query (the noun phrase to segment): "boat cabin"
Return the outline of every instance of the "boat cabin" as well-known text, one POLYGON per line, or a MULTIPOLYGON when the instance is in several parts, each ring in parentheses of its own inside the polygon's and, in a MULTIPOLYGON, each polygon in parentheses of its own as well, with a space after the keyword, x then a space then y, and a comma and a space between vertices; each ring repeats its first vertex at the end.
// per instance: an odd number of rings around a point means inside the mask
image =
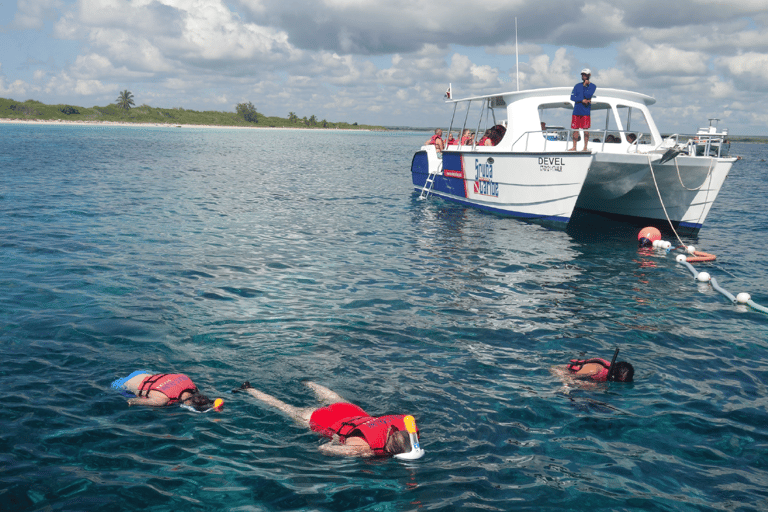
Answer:
MULTIPOLYGON (((570 127, 574 102, 570 101, 571 88, 559 87, 505 93, 454 100, 449 101, 456 104, 454 119, 460 103, 466 106, 465 123, 464 127, 452 125, 450 129, 461 133, 464 128, 475 129, 470 123, 470 108, 475 112, 480 111, 480 120, 477 124, 476 140, 480 138, 485 128, 500 124, 506 127, 505 137, 495 146, 471 147, 465 146, 450 146, 448 150, 454 149, 463 151, 478 150, 485 152, 545 152, 564 151, 573 146, 573 131, 570 127)), ((605 88, 598 88, 592 102, 591 115, 591 127, 588 131, 590 140, 589 146, 593 151, 608 152, 646 152, 659 146, 662 139, 648 109, 656 100, 650 96, 629 91, 605 88)))

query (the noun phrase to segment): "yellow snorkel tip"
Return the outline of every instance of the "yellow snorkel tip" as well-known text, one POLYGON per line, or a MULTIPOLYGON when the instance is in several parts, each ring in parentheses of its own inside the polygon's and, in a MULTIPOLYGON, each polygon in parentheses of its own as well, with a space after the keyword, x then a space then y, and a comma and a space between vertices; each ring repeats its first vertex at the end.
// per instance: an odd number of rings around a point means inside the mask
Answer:
POLYGON ((408 415, 403 418, 404 425, 409 434, 411 445, 411 451, 406 453, 402 453, 395 455, 395 458, 403 460, 415 460, 420 458, 425 454, 424 450, 420 448, 414 416, 408 415))
POLYGON ((220 411, 223 407, 224 403, 223 399, 219 398, 218 398, 214 401, 213 405, 213 409, 217 410, 215 411, 220 411))

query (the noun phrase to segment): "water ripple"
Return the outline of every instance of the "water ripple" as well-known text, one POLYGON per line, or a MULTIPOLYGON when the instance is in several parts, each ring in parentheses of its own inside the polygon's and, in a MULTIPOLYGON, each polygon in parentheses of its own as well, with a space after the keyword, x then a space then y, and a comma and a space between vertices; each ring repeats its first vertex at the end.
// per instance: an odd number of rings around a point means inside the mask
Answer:
MULTIPOLYGON (((764 316, 729 303, 666 256, 636 251, 634 227, 619 224, 571 234, 497 217, 412 194, 407 169, 423 134, 351 133, 13 126, 0 139, 0 265, 0 337, 5 362, 0 377, 7 398, 0 431, 0 510, 74 509, 379 510, 444 509, 761 510, 766 508, 767 327, 764 316), (321 440, 275 411, 231 390, 246 380, 296 406, 313 404, 303 379, 320 381, 375 414, 404 411, 416 415, 427 456, 416 463, 332 458, 318 451, 321 440), (186 372, 207 395, 225 398, 224 413, 197 415, 179 409, 155 410, 130 407, 108 387, 113 380, 138 368, 186 372), (637 370, 634 385, 578 385, 558 381, 549 368, 582 354, 609 357, 616 345, 637 370)), ((733 171, 697 243, 719 255, 713 272, 730 291, 748 290, 758 302, 767 303, 768 276, 762 263, 764 146, 734 145, 746 158, 733 171)))

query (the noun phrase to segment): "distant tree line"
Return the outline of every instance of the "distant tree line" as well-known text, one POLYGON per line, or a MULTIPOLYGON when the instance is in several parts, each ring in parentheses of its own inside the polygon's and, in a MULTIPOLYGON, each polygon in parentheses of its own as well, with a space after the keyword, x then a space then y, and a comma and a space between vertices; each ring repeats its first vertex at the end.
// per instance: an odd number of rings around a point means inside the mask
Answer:
MULTIPOLYGON (((274 116, 267 116, 259 113, 251 101, 235 104, 235 113, 229 112, 205 111, 199 112, 178 107, 172 109, 152 107, 146 104, 136 107, 133 95, 129 89, 122 90, 113 103, 103 107, 97 106, 89 108, 66 105, 47 105, 34 100, 28 100, 22 103, 10 99, 0 98, 0 118, 6 111, 9 118, 30 117, 45 119, 108 120, 135 122, 152 122, 167 123, 170 118, 177 124, 195 124, 233 126, 255 123, 268 127, 285 127, 296 126, 337 129, 354 128, 358 127, 358 123, 330 122, 325 119, 319 120, 315 114, 301 118, 293 111, 289 112, 287 119, 274 116)), ((364 126, 371 129, 381 129, 384 127, 364 126)))
POLYGON ((326 129, 329 125, 328 121, 324 118, 322 121, 318 121, 315 115, 311 115, 308 119, 306 116, 300 119, 298 117, 294 112, 289 112, 288 117, 289 122, 296 124, 300 123, 306 126, 321 126, 326 129))

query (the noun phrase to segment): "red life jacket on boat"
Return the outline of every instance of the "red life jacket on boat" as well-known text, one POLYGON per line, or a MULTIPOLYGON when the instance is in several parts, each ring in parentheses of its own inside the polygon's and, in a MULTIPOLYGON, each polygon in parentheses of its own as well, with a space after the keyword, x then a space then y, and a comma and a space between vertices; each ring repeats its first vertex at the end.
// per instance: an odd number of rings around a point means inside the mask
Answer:
POLYGON ((477 142, 477 146, 485 146, 485 142, 492 139, 489 138, 491 137, 484 136, 477 142))
POLYGON ((407 430, 403 421, 404 415, 391 415, 376 417, 371 417, 356 405, 344 403, 337 403, 314 411, 310 419, 310 428, 314 431, 318 431, 329 437, 338 435, 342 444, 350 437, 359 437, 365 440, 376 456, 384 456, 388 453, 384 450, 390 431, 407 430))
POLYGON ((169 401, 167 405, 171 405, 180 401, 181 395, 185 392, 195 393, 198 391, 196 386, 190 378, 183 374, 157 374, 146 377, 139 386, 138 393, 139 397, 147 397, 150 391, 159 391, 168 397, 169 401))
POLYGON ((571 363, 566 367, 571 373, 575 373, 581 370, 585 364, 594 363, 602 365, 603 367, 599 372, 587 377, 595 381, 601 382, 605 382, 607 379, 610 366, 610 362, 604 359, 598 358, 592 358, 594 359, 582 360, 571 360, 571 363))
POLYGON ((466 136, 461 138, 461 145, 471 145, 472 143, 472 136, 466 136))
POLYGON ((436 145, 437 140, 440 140, 442 143, 442 141, 441 137, 436 134, 432 136, 430 140, 427 144, 430 145, 436 145))

